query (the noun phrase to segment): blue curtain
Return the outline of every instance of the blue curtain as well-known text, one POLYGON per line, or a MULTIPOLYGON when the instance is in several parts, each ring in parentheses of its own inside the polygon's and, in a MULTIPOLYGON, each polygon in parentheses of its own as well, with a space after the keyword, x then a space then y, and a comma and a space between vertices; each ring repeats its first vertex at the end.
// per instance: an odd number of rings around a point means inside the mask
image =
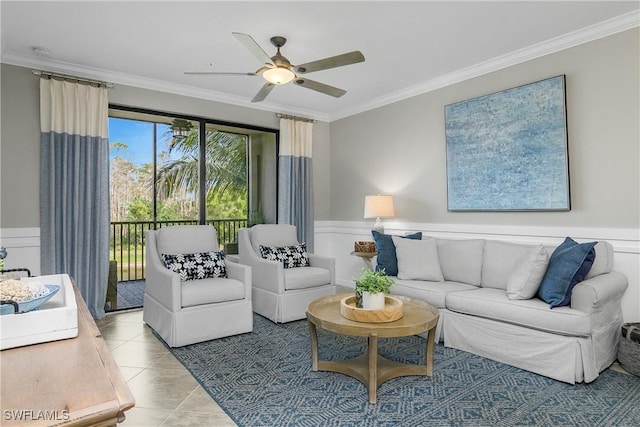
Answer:
POLYGON ((42 78, 40 83, 41 145, 40 187, 41 265, 42 274, 67 274, 75 280, 81 294, 94 318, 102 318, 105 314, 104 310, 109 266, 109 163, 108 128, 108 104, 107 89, 73 82, 42 78))
POLYGON ((280 126, 279 173, 279 192, 278 211, 279 223, 296 225, 297 231, 298 242, 306 242, 307 250, 313 253, 314 238, 313 174, 312 159, 312 139, 313 123, 287 119, 281 119, 280 126))

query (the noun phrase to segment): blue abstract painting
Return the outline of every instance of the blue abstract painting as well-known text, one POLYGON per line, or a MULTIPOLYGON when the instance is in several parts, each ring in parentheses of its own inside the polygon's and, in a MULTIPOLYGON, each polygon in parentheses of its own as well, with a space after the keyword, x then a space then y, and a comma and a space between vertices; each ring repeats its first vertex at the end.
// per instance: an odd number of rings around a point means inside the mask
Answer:
POLYGON ((570 204, 565 93, 565 76, 562 75, 533 83, 445 106, 448 210, 453 211, 487 211, 570 210, 570 204))

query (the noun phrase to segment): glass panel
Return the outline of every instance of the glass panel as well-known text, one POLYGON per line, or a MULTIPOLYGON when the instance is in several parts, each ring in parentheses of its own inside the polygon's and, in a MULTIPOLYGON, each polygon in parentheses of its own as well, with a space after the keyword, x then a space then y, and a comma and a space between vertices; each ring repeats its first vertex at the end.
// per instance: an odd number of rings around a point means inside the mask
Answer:
POLYGON ((189 220, 197 222, 199 218, 199 159, 200 155, 199 142, 199 132, 197 123, 185 120, 175 119, 170 124, 162 123, 157 123, 157 134, 156 159, 157 163, 156 180, 156 190, 157 194, 156 207, 156 221, 164 222, 180 223, 189 220))
POLYGON ((217 231, 219 243, 223 245, 227 244, 224 250, 228 253, 236 253, 237 229, 246 225, 248 206, 247 161, 247 153, 249 137, 247 134, 220 128, 212 124, 206 124, 206 147, 205 154, 206 176, 206 222, 214 225, 217 231))
POLYGON ((108 288, 105 310, 110 311, 116 309, 142 305, 134 301, 131 305, 122 295, 123 287, 118 287, 118 283, 123 282, 135 283, 144 279, 144 249, 143 242, 144 232, 150 228, 153 223, 153 155, 155 124, 148 122, 123 118, 109 117, 110 139, 110 213, 111 217, 110 240, 110 267, 108 288))
POLYGON ((259 132, 261 133, 252 134, 250 142, 250 169, 249 180, 250 184, 249 215, 249 226, 262 223, 276 223, 277 219, 277 166, 276 143, 276 135, 273 133, 259 132))

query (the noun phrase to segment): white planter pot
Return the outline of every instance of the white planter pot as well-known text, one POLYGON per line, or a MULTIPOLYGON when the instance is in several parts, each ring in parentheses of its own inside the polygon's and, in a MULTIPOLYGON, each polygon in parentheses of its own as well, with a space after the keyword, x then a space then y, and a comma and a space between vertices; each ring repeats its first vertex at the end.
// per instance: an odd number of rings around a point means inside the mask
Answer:
POLYGON ((365 291, 363 293, 363 308, 370 310, 379 310, 384 309, 385 305, 385 294, 382 292, 376 293, 372 293, 365 291))

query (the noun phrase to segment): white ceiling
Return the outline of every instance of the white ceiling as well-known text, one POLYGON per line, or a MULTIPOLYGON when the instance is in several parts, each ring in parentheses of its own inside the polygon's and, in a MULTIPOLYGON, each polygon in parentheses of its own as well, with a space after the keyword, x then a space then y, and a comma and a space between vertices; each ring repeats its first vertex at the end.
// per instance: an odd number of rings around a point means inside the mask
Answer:
POLYGON ((576 1, 534 2, 512 1, 490 2, 373 1, 222 2, 110 1, 37 2, 4 0, 0 3, 2 62, 12 64, 181 94, 268 110, 302 115, 328 121, 344 117, 604 36, 639 26, 639 1, 576 1), (232 32, 249 33, 270 56, 276 52, 269 38, 278 34, 289 39, 281 52, 295 65, 359 49, 366 62, 305 75, 312 79, 347 90, 343 97, 335 98, 291 84, 276 87, 263 103, 251 104, 251 100, 264 83, 261 77, 241 76, 185 76, 184 71, 217 71, 254 72, 261 64, 232 36, 232 32), (37 56, 32 49, 36 45, 50 50, 50 57, 37 56))

